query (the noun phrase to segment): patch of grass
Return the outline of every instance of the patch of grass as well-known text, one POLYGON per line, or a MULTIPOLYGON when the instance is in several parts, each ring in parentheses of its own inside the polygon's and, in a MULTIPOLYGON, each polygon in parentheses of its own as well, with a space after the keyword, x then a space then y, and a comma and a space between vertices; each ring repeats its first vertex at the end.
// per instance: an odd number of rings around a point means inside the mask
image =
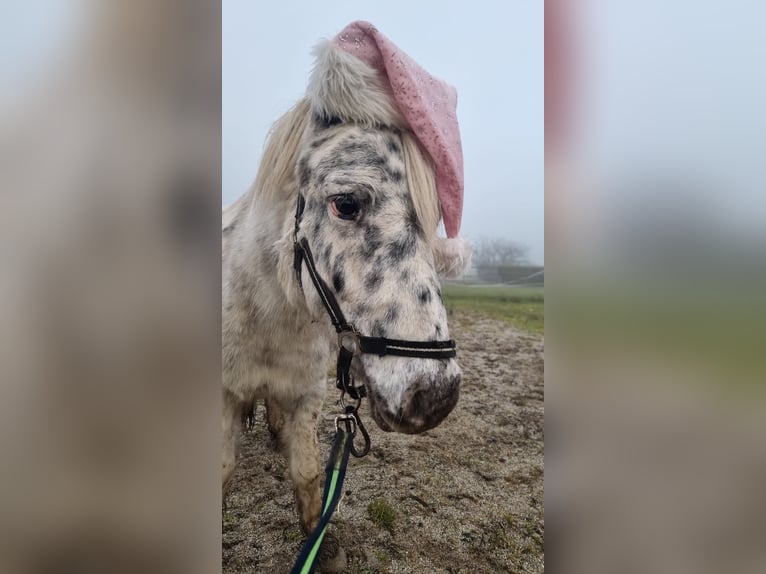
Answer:
POLYGON ((488 545, 491 549, 500 550, 514 550, 516 554, 519 552, 517 541, 511 536, 511 529, 505 523, 501 522, 500 523, 494 524, 487 528, 485 535, 484 543, 488 545))
POLYGON ((396 517, 396 513, 392 507, 382 498, 378 498, 369 503, 367 509, 369 517, 376 526, 387 530, 391 533, 393 533, 393 527, 396 517))
POLYGON ((223 522, 223 526, 222 530, 225 532, 227 531, 234 530, 238 525, 238 520, 234 517, 228 515, 224 515, 223 522))
POLYGON ((518 566, 520 571, 529 572, 537 570, 537 565, 542 561, 544 553, 544 545, 542 527, 535 516, 517 516, 507 513, 496 519, 491 520, 483 524, 478 532, 467 540, 471 545, 470 551, 478 555, 505 556, 518 566))
POLYGON ((500 285, 472 285, 453 283, 445 283, 442 290, 447 309, 479 313, 492 318, 502 320, 517 328, 539 334, 544 334, 544 287, 520 287, 500 285))

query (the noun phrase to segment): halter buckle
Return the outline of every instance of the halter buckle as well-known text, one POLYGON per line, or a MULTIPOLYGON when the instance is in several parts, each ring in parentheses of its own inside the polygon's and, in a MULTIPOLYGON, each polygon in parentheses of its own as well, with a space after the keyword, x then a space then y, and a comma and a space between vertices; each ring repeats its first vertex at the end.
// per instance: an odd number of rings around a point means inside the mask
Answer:
POLYGON ((340 347, 355 355, 359 353, 361 349, 360 339, 360 335, 353 326, 348 329, 346 329, 338 333, 338 342, 340 347))

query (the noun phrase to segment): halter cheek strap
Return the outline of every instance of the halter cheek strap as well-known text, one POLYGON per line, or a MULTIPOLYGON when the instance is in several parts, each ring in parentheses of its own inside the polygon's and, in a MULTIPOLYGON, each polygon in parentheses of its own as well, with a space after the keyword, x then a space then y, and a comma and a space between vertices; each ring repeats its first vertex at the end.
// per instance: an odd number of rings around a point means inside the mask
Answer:
POLYGON ((456 357, 456 346, 454 340, 431 341, 416 341, 392 339, 381 337, 368 337, 360 334, 352 324, 347 321, 335 296, 317 270, 310 247, 306 238, 298 239, 300 222, 305 206, 305 198, 299 193, 296 211, 294 237, 294 267, 298 281, 302 288, 301 275, 302 264, 305 262, 311 280, 323 304, 338 335, 339 349, 337 364, 337 387, 354 399, 359 400, 366 394, 364 387, 354 387, 350 371, 351 362, 355 354, 372 354, 380 356, 390 355, 405 357, 433 359, 447 359, 456 357))

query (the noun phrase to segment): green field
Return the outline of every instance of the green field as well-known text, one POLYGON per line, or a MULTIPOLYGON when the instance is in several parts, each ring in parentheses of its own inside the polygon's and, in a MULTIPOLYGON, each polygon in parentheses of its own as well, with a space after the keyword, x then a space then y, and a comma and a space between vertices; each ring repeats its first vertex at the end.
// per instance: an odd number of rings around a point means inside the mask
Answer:
POLYGON ((521 287, 497 285, 471 285, 452 283, 445 283, 443 287, 444 300, 448 310, 467 311, 481 314, 504 321, 517 328, 542 335, 544 331, 544 289, 540 287, 521 287))
POLYGON ((557 299, 557 330, 567 341, 569 350, 581 352, 596 349, 605 354, 628 351, 644 357, 644 361, 657 360, 671 361, 688 370, 697 369, 712 379, 723 381, 728 388, 766 390, 766 365, 764 349, 763 326, 766 322, 766 302, 761 285, 736 286, 732 285, 719 286, 712 282, 693 285, 630 285, 613 280, 610 284, 570 285, 557 299))

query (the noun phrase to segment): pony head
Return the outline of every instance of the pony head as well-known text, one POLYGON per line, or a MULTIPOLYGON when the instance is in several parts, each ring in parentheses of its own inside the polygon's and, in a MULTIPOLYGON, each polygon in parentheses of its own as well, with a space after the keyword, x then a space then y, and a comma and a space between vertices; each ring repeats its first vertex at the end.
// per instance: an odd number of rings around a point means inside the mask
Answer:
MULTIPOLYGON (((306 200, 296 237, 308 241, 318 273, 323 277, 349 321, 365 336, 418 341, 436 341, 450 338, 438 274, 456 268, 455 260, 467 263, 469 253, 459 250, 444 258, 444 242, 436 237, 441 214, 434 163, 400 112, 383 77, 374 68, 330 42, 320 45, 307 96, 277 123, 267 145, 256 185, 262 194, 270 194, 295 203, 300 195, 306 200)), ((373 418, 382 429, 408 433, 422 432, 438 425, 457 404, 462 374, 456 360, 389 356, 359 355, 352 361, 352 375, 366 384, 373 418)), ((279 276, 287 295, 298 305, 304 305, 315 320, 329 322, 318 292, 313 287, 305 265, 299 283, 292 266, 293 217, 284 219, 279 276)))

